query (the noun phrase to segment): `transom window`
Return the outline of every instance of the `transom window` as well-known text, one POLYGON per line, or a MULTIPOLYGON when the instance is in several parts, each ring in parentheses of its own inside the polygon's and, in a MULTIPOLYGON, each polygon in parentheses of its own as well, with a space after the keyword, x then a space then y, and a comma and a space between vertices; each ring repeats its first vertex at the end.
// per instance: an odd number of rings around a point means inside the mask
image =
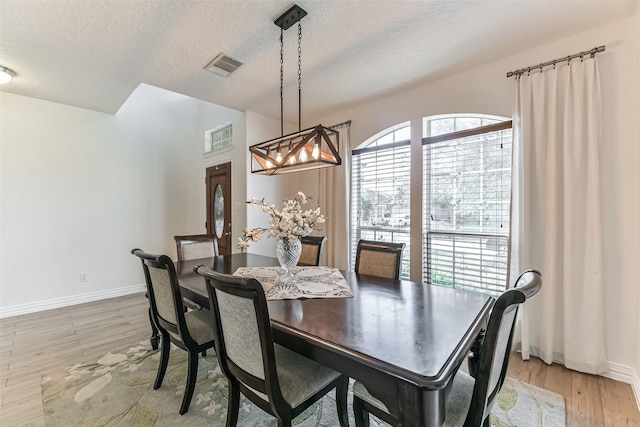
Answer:
POLYGON ((214 129, 209 130, 206 132, 206 136, 205 151, 214 151, 219 150, 225 147, 231 146, 233 143, 233 139, 232 124, 228 124, 214 129))

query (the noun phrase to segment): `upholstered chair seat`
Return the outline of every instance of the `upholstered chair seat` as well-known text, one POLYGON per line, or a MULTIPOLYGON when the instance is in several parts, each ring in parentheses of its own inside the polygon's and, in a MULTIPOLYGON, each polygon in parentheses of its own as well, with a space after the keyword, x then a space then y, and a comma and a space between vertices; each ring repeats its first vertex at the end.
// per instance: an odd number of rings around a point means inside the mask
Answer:
POLYGON ((184 315, 187 328, 195 342, 201 345, 213 341, 214 335, 210 320, 210 310, 201 310, 199 311, 187 311, 184 315))
POLYGON ((340 378, 341 374, 314 361, 298 354, 279 345, 275 344, 274 346, 278 377, 283 396, 289 405, 293 407, 297 407, 318 392, 340 378))
MULTIPOLYGON (((292 407, 297 407, 340 377, 339 373, 316 362, 308 358, 302 356, 277 344, 274 344, 275 357, 276 361, 278 378, 283 397, 288 404, 292 407), (303 382, 300 378, 304 378, 303 382)), ((261 397, 268 402, 268 396, 255 390, 252 390, 261 397)))

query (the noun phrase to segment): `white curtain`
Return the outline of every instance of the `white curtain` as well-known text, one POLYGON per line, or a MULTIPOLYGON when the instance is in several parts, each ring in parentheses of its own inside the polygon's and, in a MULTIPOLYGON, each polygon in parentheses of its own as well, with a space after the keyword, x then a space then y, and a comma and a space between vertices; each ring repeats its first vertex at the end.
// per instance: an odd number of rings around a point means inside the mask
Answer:
POLYGON ((516 337, 525 359, 532 355, 539 357, 547 363, 559 362, 571 369, 594 374, 608 371, 604 334, 603 271, 601 235, 599 148, 601 133, 601 100, 598 67, 596 57, 560 64, 553 69, 532 72, 517 79, 514 121, 514 160, 512 211, 512 235, 510 277, 512 283, 521 271, 530 268, 541 270, 543 281, 541 292, 524 305, 516 337))
POLYGON ((351 162, 350 133, 350 123, 333 127, 340 132, 340 148, 339 153, 342 160, 342 166, 324 168, 319 170, 318 189, 318 197, 323 214, 328 218, 323 227, 323 233, 327 238, 324 249, 323 264, 341 269, 350 270, 349 241, 350 231, 349 227, 350 187, 350 166, 351 162))

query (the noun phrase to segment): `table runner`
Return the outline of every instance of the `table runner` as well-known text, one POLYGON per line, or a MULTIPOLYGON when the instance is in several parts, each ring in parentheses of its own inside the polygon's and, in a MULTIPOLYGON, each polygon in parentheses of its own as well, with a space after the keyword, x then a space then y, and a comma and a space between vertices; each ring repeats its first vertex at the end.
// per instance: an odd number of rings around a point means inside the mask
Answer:
POLYGON ((235 276, 255 278, 262 284, 267 300, 299 299, 306 298, 351 298, 353 294, 348 283, 338 269, 324 266, 317 267, 296 267, 294 271, 294 279, 290 282, 283 282, 278 278, 282 271, 282 267, 240 267, 234 272, 235 276))

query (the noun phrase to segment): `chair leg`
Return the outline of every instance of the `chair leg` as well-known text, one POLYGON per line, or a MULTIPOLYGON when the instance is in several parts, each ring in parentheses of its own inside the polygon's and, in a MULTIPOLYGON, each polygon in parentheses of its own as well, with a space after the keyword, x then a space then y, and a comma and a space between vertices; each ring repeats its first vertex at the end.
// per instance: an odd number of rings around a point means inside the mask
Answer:
POLYGON ((189 351, 188 354, 189 357, 188 362, 188 370, 187 381, 185 387, 185 391, 182 403, 179 414, 182 415, 188 411, 192 397, 195 387, 197 375, 198 367, 198 353, 194 351, 189 351))
POLYGON ((233 380, 229 380, 228 383, 229 390, 226 427, 236 427, 238 419, 239 408, 240 400, 240 389, 237 381, 233 380))
POLYGON ((343 376, 336 388, 336 400, 338 416, 340 424, 340 427, 349 427, 348 416, 347 396, 348 392, 348 387, 349 381, 348 377, 343 376))
POLYGON ((170 350, 170 341, 167 334, 163 333, 161 344, 161 348, 160 363, 158 369, 156 379, 153 388, 158 389, 161 385, 167 368, 170 350))
POLYGON ((355 396, 354 395, 353 406, 354 418, 356 427, 369 427, 369 414, 365 411, 364 404, 363 400, 355 396))
POLYGON ((152 333, 150 339, 150 343, 152 347, 153 350, 157 350, 159 346, 159 339, 160 339, 158 330, 153 320, 152 315, 151 308, 149 308, 148 312, 151 329, 152 333))
POLYGON ((284 418, 282 418, 278 417, 278 427, 291 427, 292 425, 292 421, 290 417, 284 418))

